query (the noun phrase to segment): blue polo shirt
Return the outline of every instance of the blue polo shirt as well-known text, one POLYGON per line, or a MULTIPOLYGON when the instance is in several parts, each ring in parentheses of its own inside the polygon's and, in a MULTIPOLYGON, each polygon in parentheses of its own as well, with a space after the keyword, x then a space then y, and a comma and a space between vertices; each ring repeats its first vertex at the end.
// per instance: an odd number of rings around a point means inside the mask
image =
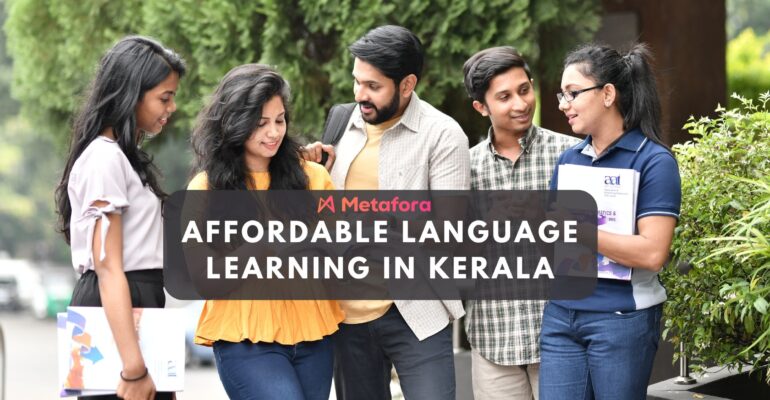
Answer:
MULTIPOLYGON (((551 179, 550 190, 556 190, 558 179, 558 165, 567 164, 612 168, 632 168, 640 173, 636 215, 637 220, 649 216, 661 215, 679 218, 681 199, 680 177, 676 160, 668 149, 646 138, 639 129, 634 129, 625 133, 602 156, 596 157, 589 135, 583 142, 567 150, 560 156, 551 179)), ((634 268, 631 281, 600 279, 593 294, 586 298, 578 300, 554 300, 553 302, 567 308, 594 311, 628 311, 644 309, 661 303, 666 300, 666 293, 656 273, 648 270, 634 268)))

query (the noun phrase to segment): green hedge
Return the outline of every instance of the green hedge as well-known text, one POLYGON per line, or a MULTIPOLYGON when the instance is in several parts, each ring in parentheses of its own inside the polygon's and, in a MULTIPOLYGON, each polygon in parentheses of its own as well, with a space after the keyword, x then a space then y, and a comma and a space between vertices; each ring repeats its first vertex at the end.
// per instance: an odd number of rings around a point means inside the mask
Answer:
POLYGON ((674 147, 682 178, 682 211, 673 246, 675 262, 691 262, 694 268, 686 275, 680 275, 675 268, 664 269, 662 276, 670 298, 665 305, 666 327, 664 334, 677 345, 682 339, 686 344, 690 358, 699 368, 711 363, 740 367, 747 363, 764 369, 770 361, 770 319, 767 300, 770 289, 770 251, 767 234, 770 230, 770 133, 769 92, 759 96, 759 103, 736 96, 741 106, 733 109, 717 109, 718 118, 691 118, 685 126, 696 138, 692 141, 674 147))

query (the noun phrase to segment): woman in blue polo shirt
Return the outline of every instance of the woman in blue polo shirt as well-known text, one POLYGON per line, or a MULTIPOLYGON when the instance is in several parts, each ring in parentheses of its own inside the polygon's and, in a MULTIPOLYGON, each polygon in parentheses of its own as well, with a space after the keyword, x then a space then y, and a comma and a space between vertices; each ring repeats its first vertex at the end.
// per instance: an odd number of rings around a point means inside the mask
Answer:
POLYGON ((551 189, 556 190, 558 165, 569 164, 597 167, 634 169, 640 173, 636 215, 636 234, 624 235, 598 231, 598 252, 621 264, 633 269, 631 281, 599 279, 594 293, 585 299, 550 301, 544 312, 541 341, 540 399, 644 399, 653 361, 659 342, 661 312, 666 293, 658 278, 658 272, 667 262, 680 207, 681 191, 677 164, 670 150, 660 142, 660 105, 653 73, 649 64, 650 53, 645 45, 636 45, 625 56, 606 46, 586 45, 570 53, 565 59, 559 104, 574 132, 586 136, 585 140, 562 154, 551 181, 551 189))

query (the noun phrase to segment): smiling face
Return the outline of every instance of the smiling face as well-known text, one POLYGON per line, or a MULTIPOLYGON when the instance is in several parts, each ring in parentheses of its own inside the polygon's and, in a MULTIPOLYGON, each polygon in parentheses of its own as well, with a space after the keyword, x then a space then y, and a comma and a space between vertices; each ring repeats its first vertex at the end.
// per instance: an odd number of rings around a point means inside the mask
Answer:
POLYGON ((524 68, 514 67, 503 73, 496 76, 490 80, 489 87, 484 97, 484 104, 474 100, 474 108, 484 116, 489 116, 495 134, 509 134, 519 137, 523 136, 531 126, 536 106, 536 99, 532 80, 528 78, 524 68))
MULTIPOLYGON (((596 90, 589 90, 579 94, 571 102, 561 101, 558 108, 563 112, 568 119, 574 133, 586 135, 596 133, 597 129, 608 114, 608 107, 605 107, 606 90, 601 88, 596 90)), ((562 92, 575 91, 596 86, 597 84, 593 79, 585 75, 580 70, 580 64, 572 64, 565 68, 562 78, 561 85, 562 92)))
POLYGON ((244 145, 245 149, 245 161, 249 170, 253 172, 263 172, 268 170, 270 160, 277 152, 285 136, 286 132, 285 107, 281 97, 276 95, 266 102, 262 108, 261 117, 251 135, 244 145))
POLYGON ((355 100, 359 105, 362 116, 365 122, 374 125, 378 125, 393 118, 402 113, 405 106, 401 107, 402 102, 398 88, 394 81, 386 76, 380 71, 372 65, 355 57, 353 71, 355 100))
POLYGON ((153 135, 160 133, 163 127, 168 121, 172 113, 176 110, 175 97, 179 80, 179 76, 177 72, 172 71, 166 78, 153 88, 145 92, 143 96, 137 104, 135 110, 137 129, 153 135))

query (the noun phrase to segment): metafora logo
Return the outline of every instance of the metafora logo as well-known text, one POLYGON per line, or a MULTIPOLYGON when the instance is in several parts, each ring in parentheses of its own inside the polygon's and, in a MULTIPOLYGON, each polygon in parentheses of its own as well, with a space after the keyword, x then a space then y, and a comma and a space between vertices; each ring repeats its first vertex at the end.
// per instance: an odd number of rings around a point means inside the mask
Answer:
POLYGON ((620 177, 619 175, 617 176, 605 176, 604 183, 607 185, 620 185, 620 177))
POLYGON ((339 208, 341 212, 379 213, 380 212, 430 213, 432 209, 432 202, 429 200, 404 200, 396 196, 390 199, 371 199, 363 200, 356 196, 350 198, 344 197, 337 199, 331 195, 319 198, 317 213, 321 213, 324 209, 332 213, 336 213, 337 207, 335 201, 339 199, 339 208))

